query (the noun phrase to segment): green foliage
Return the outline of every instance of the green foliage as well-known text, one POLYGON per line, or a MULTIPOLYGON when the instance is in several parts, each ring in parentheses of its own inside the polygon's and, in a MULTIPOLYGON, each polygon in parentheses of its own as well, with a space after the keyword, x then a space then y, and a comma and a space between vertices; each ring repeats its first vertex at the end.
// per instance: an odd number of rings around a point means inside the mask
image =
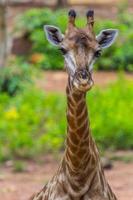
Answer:
MULTIPOLYGON (((16 157, 25 158, 30 158, 48 151, 57 151, 64 148, 64 142, 66 134, 66 118, 65 114, 66 108, 66 99, 64 95, 58 94, 48 94, 34 87, 27 86, 23 92, 11 98, 6 94, 0 94, 0 159, 3 160, 16 157)), ((103 89, 94 88, 88 93, 87 101, 89 106, 92 132, 99 145, 104 149, 129 149, 133 148, 133 125, 132 121, 133 117, 133 82, 122 78, 115 83, 103 89)), ((18 166, 16 168, 22 168, 18 166)))
POLYGON ((133 161, 133 155, 114 155, 109 158, 112 160, 117 161, 121 161, 127 163, 132 163, 133 161))
MULTIPOLYGON (((63 65, 63 59, 62 57, 56 48, 49 44, 44 33, 43 29, 43 25, 48 24, 54 25, 60 27, 63 33, 65 29, 67 21, 67 11, 59 10, 54 12, 48 9, 31 9, 26 12, 19 18, 18 23, 18 27, 17 25, 18 30, 24 30, 29 33, 29 38, 33 43, 32 54, 36 53, 40 53, 42 56, 42 61, 38 60, 33 64, 38 65, 45 69, 61 69, 63 65)), ((97 61, 96 66, 97 69, 112 70, 117 70, 122 69, 130 71, 133 71, 133 58, 132 54, 133 54, 132 48, 133 38, 133 22, 132 24, 133 18, 131 14, 130 16, 126 10, 125 5, 119 6, 118 16, 116 21, 102 20, 97 20, 95 24, 95 30, 97 34, 103 29, 113 28, 117 28, 119 31, 119 36, 114 44, 110 48, 106 49, 101 58, 97 61), (124 13, 123 11, 124 8, 124 13)), ((77 25, 81 27, 84 26, 86 22, 84 18, 81 17, 77 19, 77 25)))
POLYGON ((5 160, 5 159, 10 157, 15 156, 23 158, 30 158, 37 153, 47 149, 58 149, 62 144, 63 139, 64 135, 64 122, 63 118, 64 114, 61 109, 63 109, 64 105, 60 106, 60 96, 56 95, 46 95, 41 91, 37 89, 33 88, 27 88, 21 93, 20 93, 11 99, 7 94, 0 94, 0 110, 1 114, 0 119, 0 154, 1 160, 5 160), (60 113, 60 115, 57 114, 60 113))
POLYGON ((47 42, 43 29, 43 26, 46 24, 53 24, 57 26, 58 25, 61 23, 61 27, 62 27, 64 31, 65 26, 63 26, 67 23, 63 23, 64 22, 66 21, 66 17, 63 14, 63 12, 54 12, 54 16, 52 11, 48 9, 43 10, 41 9, 31 9, 23 15, 21 17, 18 21, 19 21, 18 26, 17 28, 20 30, 24 30, 29 33, 29 37, 32 42, 33 42, 33 46, 32 50, 33 54, 37 52, 43 54, 44 54, 44 62, 41 63, 42 68, 48 69, 52 68, 53 69, 61 69, 63 60, 61 56, 56 48, 53 51, 53 47, 47 42), (62 22, 62 24, 60 20, 60 16, 62 16, 62 22))
POLYGON ((100 20, 96 25, 96 32, 98 32, 103 29, 114 28, 119 30, 119 34, 117 39, 113 45, 107 49, 103 53, 102 57, 99 59, 98 60, 96 64, 97 69, 106 70, 119 70, 123 69, 127 71, 133 71, 133 58, 132 54, 133 54, 132 48, 133 36, 133 31, 132 33, 133 25, 131 20, 132 18, 133 17, 125 12, 124 13, 122 17, 118 12, 118 17, 117 21, 111 21, 103 20, 105 21, 101 23, 100 20))
POLYGON ((101 90, 100 89, 96 91, 92 90, 89 95, 88 97, 88 101, 91 106, 90 109, 90 113, 92 124, 92 132, 93 132, 96 139, 102 147, 106 148, 117 149, 124 149, 133 148, 133 126, 131 118, 133 117, 132 111, 133 107, 132 96, 133 98, 133 93, 132 89, 133 85, 133 82, 129 82, 125 80, 122 78, 115 84, 110 85, 107 89, 101 90))
POLYGON ((26 64, 24 60, 22 62, 22 59, 15 59, 15 64, 13 60, 10 64, 10 67, 1 68, 0 71, 0 92, 5 92, 9 94, 10 96, 14 96, 16 93, 17 92, 23 89, 25 85, 25 81, 27 83, 29 82, 30 84, 31 80, 31 72, 30 65, 26 64))

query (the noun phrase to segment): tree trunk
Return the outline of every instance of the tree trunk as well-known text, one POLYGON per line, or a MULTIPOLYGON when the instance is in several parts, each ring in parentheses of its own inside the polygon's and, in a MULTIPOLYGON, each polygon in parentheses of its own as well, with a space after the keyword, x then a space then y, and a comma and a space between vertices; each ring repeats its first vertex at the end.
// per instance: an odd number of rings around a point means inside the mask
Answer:
POLYGON ((7 54, 7 37, 6 22, 6 6, 3 0, 0 4, 0 68, 5 66, 6 62, 7 54))
POLYGON ((67 0, 57 0, 57 7, 65 7, 67 4, 68 3, 67 0))

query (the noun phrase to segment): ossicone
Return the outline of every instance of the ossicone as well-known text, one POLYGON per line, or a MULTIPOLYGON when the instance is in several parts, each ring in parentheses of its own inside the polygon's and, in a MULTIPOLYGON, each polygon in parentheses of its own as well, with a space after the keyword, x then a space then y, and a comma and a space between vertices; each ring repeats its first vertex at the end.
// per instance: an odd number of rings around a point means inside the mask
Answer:
POLYGON ((74 27, 75 25, 76 11, 74 9, 70 9, 72 10, 69 10, 68 15, 68 30, 74 27))
POLYGON ((92 10, 88 10, 86 14, 87 20, 87 25, 89 28, 93 28, 94 22, 94 11, 92 10))

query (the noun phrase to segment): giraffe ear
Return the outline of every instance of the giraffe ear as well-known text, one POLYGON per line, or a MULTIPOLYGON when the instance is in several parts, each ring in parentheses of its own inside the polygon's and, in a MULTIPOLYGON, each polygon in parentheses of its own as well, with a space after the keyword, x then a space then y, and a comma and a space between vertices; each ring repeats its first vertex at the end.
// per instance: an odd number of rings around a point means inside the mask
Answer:
POLYGON ((107 30, 103 30, 99 33, 100 34, 96 36, 96 38, 99 43, 101 47, 102 48, 106 48, 112 45, 114 42, 118 34, 118 30, 116 29, 105 29, 107 30))
POLYGON ((44 28, 45 33, 48 41, 53 45, 57 46, 62 42, 63 38, 63 36, 59 28, 58 28, 54 26, 49 25, 45 25, 44 28))

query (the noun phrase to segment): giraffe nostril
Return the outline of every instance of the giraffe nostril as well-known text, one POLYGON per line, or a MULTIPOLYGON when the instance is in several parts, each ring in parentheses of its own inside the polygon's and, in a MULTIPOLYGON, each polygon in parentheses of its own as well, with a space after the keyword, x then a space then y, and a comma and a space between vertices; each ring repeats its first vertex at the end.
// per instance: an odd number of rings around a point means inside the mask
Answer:
POLYGON ((87 79, 87 73, 83 72, 82 75, 82 79, 87 79))
POLYGON ((81 70, 77 70, 75 74, 75 80, 77 80, 78 84, 83 85, 81 86, 85 85, 84 86, 88 84, 90 79, 89 73, 88 70, 84 69, 79 69, 81 70))
POLYGON ((86 70, 82 70, 81 73, 81 78, 83 79, 87 79, 88 78, 88 74, 86 70))

